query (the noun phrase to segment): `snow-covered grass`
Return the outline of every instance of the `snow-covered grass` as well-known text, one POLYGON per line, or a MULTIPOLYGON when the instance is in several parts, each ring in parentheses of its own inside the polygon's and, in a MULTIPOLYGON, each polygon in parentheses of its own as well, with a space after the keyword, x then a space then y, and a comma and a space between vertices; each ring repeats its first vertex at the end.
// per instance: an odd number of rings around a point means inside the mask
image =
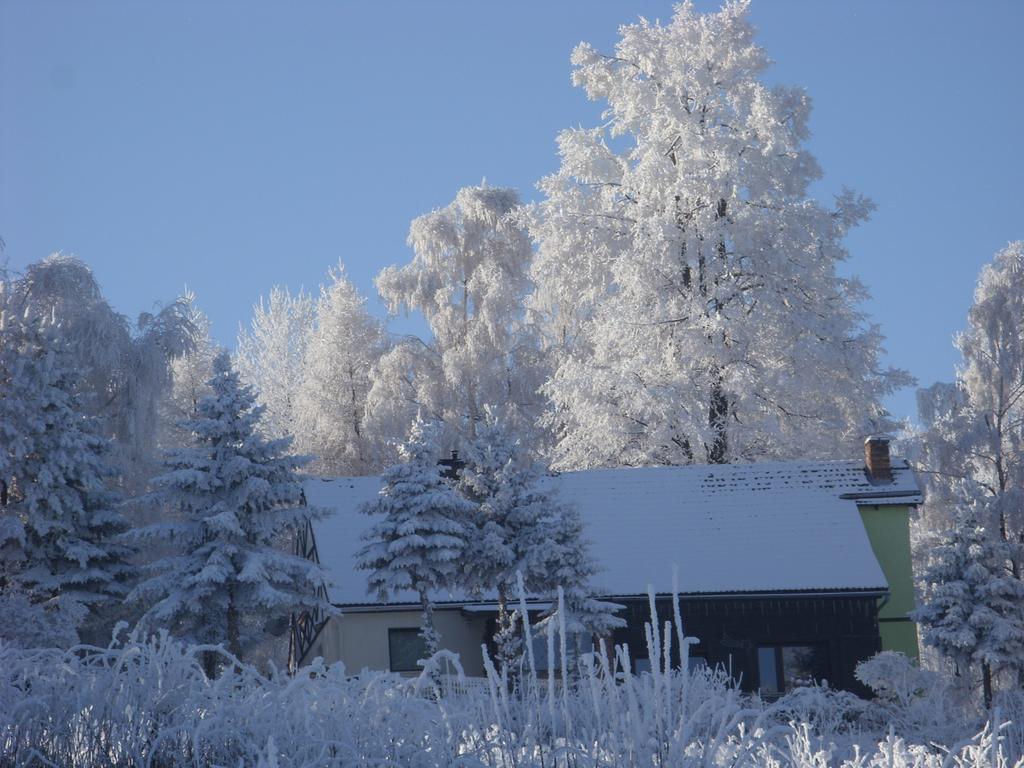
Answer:
MULTIPOLYGON (((431 766, 572 766, 787 766, 809 768, 831 765, 898 768, 1011 766, 1021 759, 1021 730, 1014 725, 993 726, 942 703, 942 722, 920 710, 928 692, 918 689, 918 701, 895 718, 896 698, 867 702, 849 694, 818 688, 800 690, 772 704, 741 694, 721 671, 702 669, 689 674, 663 669, 639 676, 621 674, 629 655, 619 648, 613 663, 599 656, 585 657, 574 684, 563 686, 526 671, 519 693, 509 694, 495 673, 482 685, 439 676, 430 668, 416 680, 379 672, 349 677, 341 666, 316 663, 294 678, 274 671, 265 676, 247 664, 230 665, 218 679, 206 679, 201 664, 203 649, 165 638, 120 640, 106 649, 26 650, 0 645, 0 765, 121 766, 431 766)), ((668 631, 655 641, 664 657, 672 636, 668 631)), ((1020 700, 1008 715, 1024 715, 1020 700)))

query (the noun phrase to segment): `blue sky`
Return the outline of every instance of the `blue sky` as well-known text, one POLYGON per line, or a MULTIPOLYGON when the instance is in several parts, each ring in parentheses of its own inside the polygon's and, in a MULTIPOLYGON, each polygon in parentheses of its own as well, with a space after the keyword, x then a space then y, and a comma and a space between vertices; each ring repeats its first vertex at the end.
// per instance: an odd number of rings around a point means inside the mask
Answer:
MULTIPOLYGON (((405 238, 411 218, 449 202, 459 187, 481 181, 518 187, 529 200, 538 179, 556 168, 555 135, 564 127, 595 124, 600 109, 570 85, 569 53, 580 40, 611 50, 620 23, 671 16, 670 2, 538 2, 68 3, 3 0, 0 6, 0 229, 9 265, 16 270, 58 249, 90 263, 113 305, 131 317, 191 287, 208 313, 218 340, 231 346, 253 303, 275 283, 314 289, 339 259, 382 314, 371 280, 381 267, 409 259, 405 238)), ((963 324, 978 270, 1003 244, 1024 236, 1024 153, 1019 142, 1024 106, 1018 32, 1024 27, 1024 3, 759 1, 751 10, 761 43, 776 62, 766 80, 805 86, 815 102, 810 147, 826 171, 813 193, 826 200, 844 184, 872 197, 879 207, 873 219, 848 238, 852 257, 843 270, 861 276, 874 296, 865 307, 887 336, 888 362, 908 369, 924 383, 951 378, 956 358, 950 338, 963 324)), ((909 389, 890 399, 894 412, 911 415, 915 401, 909 389)), ((401 320, 395 330, 419 327, 401 320)))

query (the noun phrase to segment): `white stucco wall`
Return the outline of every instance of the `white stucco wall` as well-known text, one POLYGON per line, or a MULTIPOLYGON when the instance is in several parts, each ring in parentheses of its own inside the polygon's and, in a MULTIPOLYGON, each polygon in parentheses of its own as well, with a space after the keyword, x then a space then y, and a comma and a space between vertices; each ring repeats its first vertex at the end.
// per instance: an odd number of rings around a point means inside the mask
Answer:
MULTIPOLYGON (((356 674, 365 669, 389 671, 388 629, 393 628, 419 628, 422 615, 418 609, 363 612, 350 611, 329 620, 304 659, 304 664, 319 656, 328 664, 342 661, 348 674, 356 674)), ((484 676, 481 647, 485 634, 485 618, 465 616, 460 609, 439 607, 434 610, 435 625, 441 637, 441 646, 445 649, 458 653, 466 676, 484 676)))

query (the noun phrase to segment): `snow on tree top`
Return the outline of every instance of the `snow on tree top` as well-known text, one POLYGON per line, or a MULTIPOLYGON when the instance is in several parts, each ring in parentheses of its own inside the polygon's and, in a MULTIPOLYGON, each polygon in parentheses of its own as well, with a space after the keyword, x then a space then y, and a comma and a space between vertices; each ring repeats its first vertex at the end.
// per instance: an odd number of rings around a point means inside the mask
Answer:
MULTIPOLYGON (((892 460, 893 483, 881 485, 869 483, 861 463, 854 461, 826 461, 585 470, 549 476, 563 500, 578 505, 593 556, 602 569, 594 578, 595 587, 612 596, 643 595, 651 585, 658 594, 671 592, 673 566, 677 566, 679 589, 684 594, 826 590, 885 590, 888 585, 871 547, 857 508, 857 504, 919 504, 921 491, 906 460, 892 460)), ((354 567, 362 531, 374 522, 358 509, 379 492, 380 480, 376 477, 310 479, 304 487, 310 504, 334 510, 334 514, 314 524, 320 558, 335 585, 329 589, 333 603, 343 605, 375 603, 367 594, 365 575, 354 567)), ((464 594, 436 594, 436 602, 476 602, 464 594)), ((393 603, 417 603, 415 594, 393 594, 393 603)))

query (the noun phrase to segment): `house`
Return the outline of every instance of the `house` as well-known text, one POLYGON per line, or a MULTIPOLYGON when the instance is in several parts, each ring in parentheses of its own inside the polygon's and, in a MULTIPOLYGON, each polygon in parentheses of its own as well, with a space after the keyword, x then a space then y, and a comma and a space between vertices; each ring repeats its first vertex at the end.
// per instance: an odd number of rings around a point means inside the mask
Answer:
MULTIPOLYGON (((818 461, 589 470, 552 475, 548 481, 581 511, 593 555, 602 567, 594 587, 622 606, 627 625, 610 639, 616 644, 627 643, 637 671, 649 668, 643 625, 650 620, 648 591, 653 591, 660 620, 672 617, 673 572, 677 574, 681 613, 686 635, 697 638, 689 662, 725 667, 744 689, 776 694, 812 677, 849 690, 861 690, 853 675, 856 663, 883 649, 918 655, 917 632, 907 613, 914 608, 908 514, 922 498, 913 471, 905 459, 890 460, 888 440, 874 437, 865 442, 865 461, 818 461)), ((415 594, 397 594, 386 604, 366 595, 366 574, 353 567, 361 533, 372 521, 358 509, 379 492, 379 477, 310 479, 304 488, 309 503, 334 510, 329 518, 314 524, 301 552, 319 558, 332 580, 327 593, 343 614, 324 622, 306 616, 304 635, 295 639, 294 659, 302 663, 319 656, 329 663, 340 661, 353 673, 364 668, 416 672, 420 609, 415 594)), ((437 594, 435 619, 444 647, 459 653, 466 675, 484 675, 481 645, 489 642, 496 610, 495 603, 458 594, 437 594)), ((539 611, 546 606, 534 601, 529 609, 539 611)))

